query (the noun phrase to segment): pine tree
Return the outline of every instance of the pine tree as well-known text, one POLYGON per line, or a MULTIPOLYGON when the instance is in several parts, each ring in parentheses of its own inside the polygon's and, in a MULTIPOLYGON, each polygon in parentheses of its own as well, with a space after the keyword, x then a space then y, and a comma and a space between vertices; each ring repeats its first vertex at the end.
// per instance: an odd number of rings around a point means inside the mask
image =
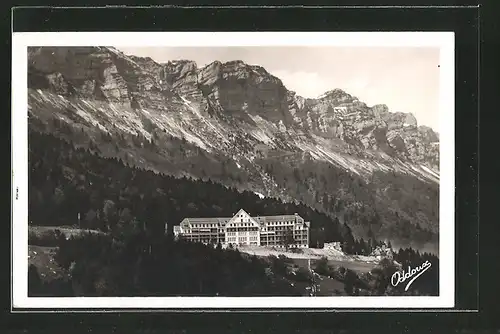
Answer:
POLYGON ((353 236, 352 231, 349 226, 345 222, 343 228, 344 229, 343 240, 343 249, 345 253, 351 254, 354 252, 355 246, 355 240, 353 236))
POLYGON ((367 248, 366 244, 363 238, 360 238, 359 243, 359 254, 364 255, 369 255, 366 252, 366 248, 367 248))

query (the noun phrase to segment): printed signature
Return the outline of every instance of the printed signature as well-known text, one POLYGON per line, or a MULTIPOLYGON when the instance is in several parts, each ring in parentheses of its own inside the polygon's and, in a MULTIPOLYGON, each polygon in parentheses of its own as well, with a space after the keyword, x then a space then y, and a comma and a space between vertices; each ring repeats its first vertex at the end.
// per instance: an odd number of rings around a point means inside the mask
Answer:
POLYGON ((393 274, 391 278, 391 283, 395 288, 399 284, 404 282, 409 279, 412 278, 407 284, 404 291, 407 291, 412 283, 421 275, 431 267, 431 263, 429 261, 425 261, 422 265, 412 269, 408 265, 408 272, 402 271, 398 271, 393 274))

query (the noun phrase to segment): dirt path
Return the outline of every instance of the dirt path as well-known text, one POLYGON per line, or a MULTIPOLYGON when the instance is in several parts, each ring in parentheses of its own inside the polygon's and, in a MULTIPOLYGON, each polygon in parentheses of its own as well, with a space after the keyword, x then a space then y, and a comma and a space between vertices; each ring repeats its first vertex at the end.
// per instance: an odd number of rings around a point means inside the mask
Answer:
POLYGON ((73 235, 77 235, 88 232, 91 233, 101 234, 105 233, 97 230, 83 229, 76 228, 69 226, 29 226, 29 229, 28 227, 29 232, 34 233, 38 236, 42 235, 43 233, 58 230, 63 234, 68 237, 73 235))
POLYGON ((272 255, 276 256, 283 255, 291 259, 299 265, 307 267, 308 260, 311 260, 311 266, 316 261, 323 257, 327 257, 328 261, 331 266, 340 266, 359 272, 367 272, 373 269, 378 263, 375 258, 365 257, 362 259, 357 256, 349 256, 335 250, 327 249, 302 249, 300 253, 296 253, 279 249, 275 249, 264 247, 240 247, 239 251, 253 255, 264 257, 272 255))
POLYGON ((372 263, 357 261, 346 261, 330 260, 329 259, 328 264, 332 266, 342 266, 348 269, 350 269, 357 272, 368 272, 375 268, 376 264, 377 263, 372 263))

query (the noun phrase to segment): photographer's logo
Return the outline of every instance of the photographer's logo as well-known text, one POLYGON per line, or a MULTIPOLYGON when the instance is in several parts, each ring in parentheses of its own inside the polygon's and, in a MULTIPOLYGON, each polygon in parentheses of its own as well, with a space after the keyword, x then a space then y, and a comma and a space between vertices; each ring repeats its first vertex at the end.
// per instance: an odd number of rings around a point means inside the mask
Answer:
POLYGON ((407 291, 412 283, 421 275, 431 267, 431 263, 429 261, 425 261, 421 266, 411 269, 410 265, 408 268, 408 272, 402 271, 398 271, 393 274, 391 278, 391 283, 395 288, 399 284, 404 282, 411 278, 412 278, 407 284, 404 291, 407 291))

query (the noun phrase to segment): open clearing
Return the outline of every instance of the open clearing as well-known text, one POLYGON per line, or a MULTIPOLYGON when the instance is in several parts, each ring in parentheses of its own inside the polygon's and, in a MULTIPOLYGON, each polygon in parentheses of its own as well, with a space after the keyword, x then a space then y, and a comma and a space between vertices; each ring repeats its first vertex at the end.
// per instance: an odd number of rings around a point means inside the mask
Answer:
POLYGON ((289 250, 257 246, 259 247, 246 246, 237 248, 242 252, 261 257, 283 255, 292 260, 299 265, 307 267, 309 259, 313 267, 315 262, 323 257, 327 257, 329 265, 338 267, 340 266, 359 272, 369 272, 380 262, 375 257, 363 256, 350 256, 333 249, 316 249, 312 248, 300 249, 299 252, 293 252, 289 250))
POLYGON ((83 233, 90 233, 103 234, 104 232, 99 231, 95 230, 85 229, 81 229, 70 226, 29 226, 28 230, 30 233, 34 233, 39 237, 45 233, 48 232, 52 232, 56 230, 58 230, 67 237, 79 235, 83 233))
POLYGON ((45 247, 32 245, 28 245, 28 265, 32 264, 36 266, 40 275, 43 280, 49 280, 54 279, 60 277, 64 275, 64 270, 58 266, 54 259, 54 257, 57 247, 45 247))

